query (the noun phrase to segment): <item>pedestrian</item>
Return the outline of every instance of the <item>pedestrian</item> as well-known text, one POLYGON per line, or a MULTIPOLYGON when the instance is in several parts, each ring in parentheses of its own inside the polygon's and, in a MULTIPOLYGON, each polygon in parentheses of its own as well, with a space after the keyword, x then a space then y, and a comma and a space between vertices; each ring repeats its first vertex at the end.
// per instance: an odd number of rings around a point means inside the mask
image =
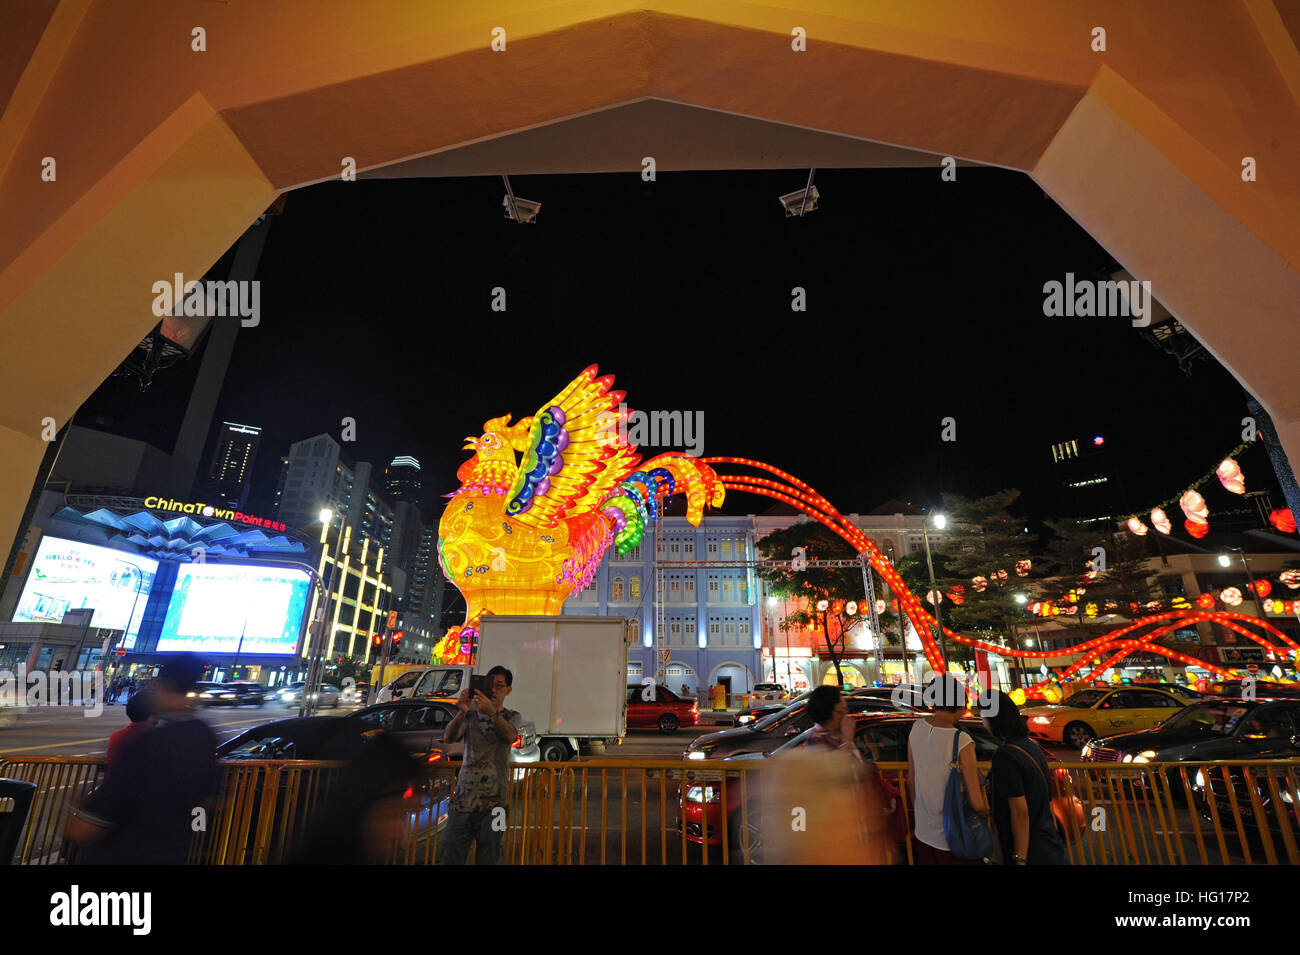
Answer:
POLYGON ((813 690, 807 704, 807 711, 814 724, 808 736, 800 745, 806 747, 815 747, 856 752, 853 745, 855 723, 848 715, 848 709, 842 693, 836 686, 822 685, 813 690))
POLYGON ((85 847, 84 861, 91 864, 185 864, 197 811, 211 812, 219 787, 215 733, 195 714, 194 701, 186 696, 204 670, 199 659, 187 652, 164 664, 150 689, 150 703, 159 723, 153 730, 136 732, 115 755, 115 763, 98 788, 70 816, 66 830, 67 838, 85 847))
POLYGON ((443 737, 445 743, 457 742, 463 735, 466 741, 463 761, 449 809, 446 830, 438 852, 437 864, 462 865, 466 863, 471 842, 475 843, 475 865, 494 865, 500 863, 510 785, 509 752, 522 724, 520 714, 503 706, 512 689, 513 675, 506 667, 494 666, 486 675, 488 694, 466 687, 461 694, 457 705, 461 712, 448 724, 443 737))
POLYGON ((687 683, 683 683, 681 687, 681 694, 683 698, 688 698, 692 695, 687 683))
POLYGON ((419 807, 417 795, 425 780, 421 762, 402 744, 383 731, 368 740, 359 754, 345 765, 336 778, 319 819, 312 825, 300 848, 291 858, 291 865, 349 865, 385 863, 405 832, 407 820, 419 807))
POLYGON ((992 760, 993 819, 1006 863, 1014 865, 1062 865, 1066 863, 1066 848, 1052 813, 1052 798, 1046 758, 1038 745, 1029 738, 1027 723, 1010 697, 1000 691, 987 704, 981 714, 985 727, 999 739, 1000 745, 992 760))
POLYGON ((982 816, 988 816, 989 810, 979 781, 973 739, 957 726, 967 703, 965 685, 947 673, 935 676, 926 686, 923 699, 933 701, 931 714, 914 722, 908 740, 908 789, 912 799, 917 863, 925 865, 980 864, 980 860, 961 860, 950 851, 944 828, 944 801, 953 761, 954 737, 957 738, 958 764, 967 796, 973 809, 982 816))
POLYGON ((155 723, 147 694, 139 693, 126 701, 125 711, 130 721, 129 725, 112 733, 109 739, 106 756, 107 766, 111 770, 127 741, 152 728, 155 723))

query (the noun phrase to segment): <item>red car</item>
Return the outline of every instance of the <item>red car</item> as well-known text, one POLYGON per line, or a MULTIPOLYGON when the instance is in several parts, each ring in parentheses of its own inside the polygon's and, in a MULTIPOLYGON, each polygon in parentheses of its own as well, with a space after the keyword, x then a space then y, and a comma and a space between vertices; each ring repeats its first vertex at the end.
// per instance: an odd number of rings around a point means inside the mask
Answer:
POLYGON ((680 726, 696 726, 699 721, 698 701, 687 700, 675 694, 663 685, 644 684, 628 687, 627 728, 648 728, 657 727, 663 734, 673 734, 680 726))

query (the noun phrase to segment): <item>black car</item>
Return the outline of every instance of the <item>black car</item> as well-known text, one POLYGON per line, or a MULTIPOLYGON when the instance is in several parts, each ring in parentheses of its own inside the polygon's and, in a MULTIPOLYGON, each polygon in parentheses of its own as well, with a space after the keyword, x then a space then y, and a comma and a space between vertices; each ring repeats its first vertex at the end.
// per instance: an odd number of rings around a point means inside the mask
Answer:
POLYGON ((1181 684, 1158 681, 1135 681, 1132 685, 1136 687, 1160 689, 1173 694, 1183 700, 1189 702, 1194 702, 1204 700, 1208 698, 1207 694, 1202 693, 1190 687, 1181 684))
POLYGON ((1082 759, 1088 762, 1135 762, 1232 761, 1300 756, 1292 740, 1300 731, 1300 700, 1268 699, 1212 698, 1192 703, 1155 728, 1092 740, 1083 748, 1082 759))
MULTIPOLYGON (((744 753, 764 753, 772 751, 812 726, 812 717, 807 711, 807 700, 801 699, 778 711, 760 719, 750 725, 737 727, 699 736, 690 743, 683 755, 686 760, 721 759, 744 753)), ((849 714, 872 712, 894 713, 911 710, 906 705, 897 706, 889 699, 850 693, 845 698, 849 714)))

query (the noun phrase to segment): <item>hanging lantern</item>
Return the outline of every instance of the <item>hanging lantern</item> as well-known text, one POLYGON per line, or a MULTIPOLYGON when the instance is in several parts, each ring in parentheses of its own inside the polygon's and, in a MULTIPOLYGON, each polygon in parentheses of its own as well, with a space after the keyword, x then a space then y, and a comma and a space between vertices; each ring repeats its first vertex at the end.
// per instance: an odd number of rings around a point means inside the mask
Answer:
POLYGON ((1215 472, 1224 488, 1232 493, 1240 495, 1245 493, 1244 475, 1240 467, 1233 458, 1225 458, 1220 464, 1215 472))
POLYGON ((1040 615, 1042 604, 1039 602, 1034 602, 1028 605, 1029 612, 1033 615, 1040 615))
POLYGON ((1070 590, 1065 596, 1066 601, 1070 603, 1077 603, 1078 599, 1078 593, 1074 590, 1070 590))
POLYGON ((1220 592, 1219 597, 1224 604, 1232 607, 1239 606, 1243 601, 1243 596, 1240 590, 1235 587, 1229 587, 1220 592))
POLYGON ((1026 559, 1026 560, 1017 561, 1015 567, 1015 571, 1018 576, 1023 577, 1027 576, 1030 571, 1032 566, 1031 561, 1026 559))
POLYGON ((1283 570, 1279 576, 1279 581, 1292 590, 1300 589, 1300 570, 1283 570))
POLYGON ((886 602, 882 599, 877 598, 876 603, 876 611, 878 615, 885 613, 886 609, 886 602))
POLYGON ((1250 589, 1259 597, 1264 598, 1270 595, 1272 588, 1271 583, 1267 580, 1258 580, 1250 589))
POLYGON ((1286 533, 1296 533, 1297 527, 1294 516, 1290 510, 1286 508, 1281 508, 1273 511, 1270 515, 1270 523, 1277 529, 1286 533))
POLYGON ((1085 615, 1090 618, 1095 618, 1098 614, 1098 604, 1091 602, 1085 606, 1085 615))
POLYGON ((844 609, 844 605, 843 601, 836 600, 832 606, 832 612, 837 615, 843 614, 844 609))
POLYGON ((996 576, 999 581, 1005 581, 1009 578, 1006 569, 1001 569, 997 572, 996 576))
POLYGON ((1195 523, 1208 524, 1208 508, 1202 495, 1194 489, 1188 489, 1180 499, 1180 505, 1188 521, 1195 523))
POLYGON ((1154 600, 1149 602, 1144 606, 1148 611, 1155 612, 1161 610, 1162 606, 1160 602, 1154 600))
POLYGON ((941 593, 932 590, 927 592, 926 598, 933 606, 937 602, 942 602, 943 597, 941 593))
POLYGON ((1138 536, 1145 536, 1148 532, 1148 526, 1139 518, 1135 516, 1129 519, 1127 525, 1130 532, 1138 536))
POLYGON ((955 585, 945 593, 950 601, 955 605, 961 605, 964 601, 965 589, 963 585, 955 585))
POLYGON ((849 601, 844 608, 847 615, 852 616, 856 615, 858 611, 858 605, 856 601, 849 601))
POLYGON ((1194 522, 1189 518, 1184 525, 1188 534, 1194 538, 1201 539, 1208 535, 1208 524, 1194 522))
POLYGON ((1160 507, 1153 509, 1150 516, 1152 524, 1160 533, 1167 535, 1171 533, 1172 527, 1171 523, 1165 513, 1160 507))
MULTIPOLYGON (((988 585, 987 579, 983 576, 977 576, 972 578, 972 582, 977 592, 981 592, 985 591, 988 585)), ((1296 586, 1300 588, 1300 571, 1297 572, 1298 581, 1296 586)))
POLYGON ((816 607, 817 611, 822 612, 827 611, 829 603, 827 600, 823 599, 816 602, 816 607))
POLYGON ((1054 615, 1057 611, 1055 605, 1050 601, 1044 601, 1040 607, 1040 615, 1045 617, 1054 615))

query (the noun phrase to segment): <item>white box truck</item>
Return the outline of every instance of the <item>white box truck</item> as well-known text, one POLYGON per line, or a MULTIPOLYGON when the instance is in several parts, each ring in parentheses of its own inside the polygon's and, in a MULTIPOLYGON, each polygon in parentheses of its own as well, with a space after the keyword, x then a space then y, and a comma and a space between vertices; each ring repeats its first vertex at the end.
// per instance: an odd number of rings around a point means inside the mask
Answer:
POLYGON ((510 669, 514 685, 505 705, 535 726, 543 761, 564 761, 579 753, 582 742, 615 742, 626 734, 628 626, 624 617, 566 616, 516 616, 494 615, 481 618, 479 648, 473 672, 480 675, 497 665, 510 669))

